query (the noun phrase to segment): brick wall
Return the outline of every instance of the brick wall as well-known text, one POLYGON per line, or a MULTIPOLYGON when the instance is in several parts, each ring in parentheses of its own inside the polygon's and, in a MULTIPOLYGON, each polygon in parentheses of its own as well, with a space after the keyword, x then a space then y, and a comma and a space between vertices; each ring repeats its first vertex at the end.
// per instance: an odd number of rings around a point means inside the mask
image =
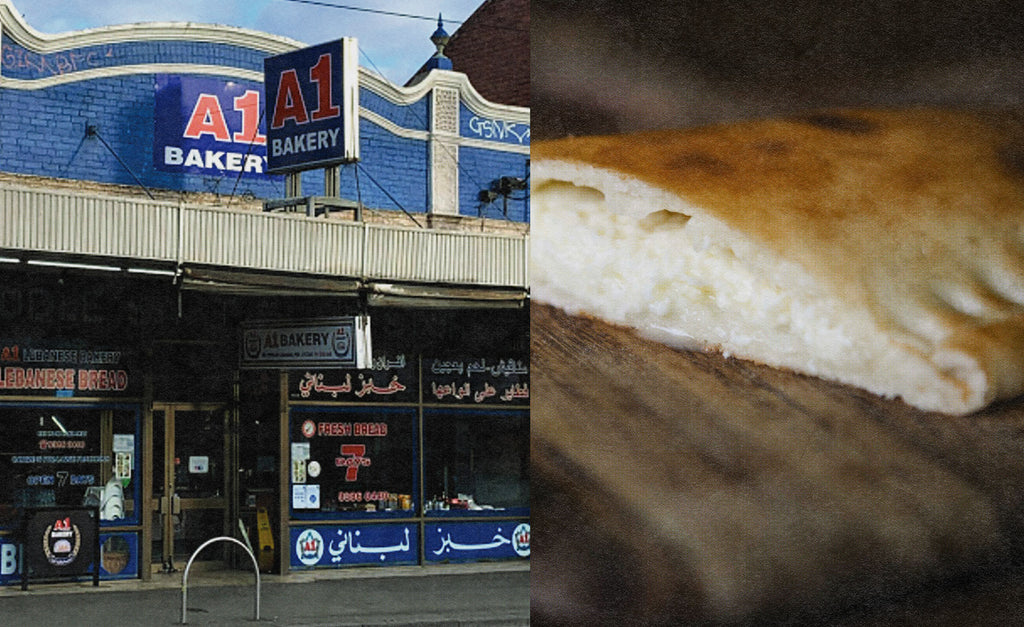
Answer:
MULTIPOLYGON (((41 54, 5 35, 0 60, 0 172, 119 185, 136 185, 135 176, 148 188, 173 192, 265 199, 284 196, 284 178, 217 168, 227 157, 207 154, 205 163, 212 171, 167 172, 166 156, 155 146, 156 93, 161 74, 144 72, 146 63, 176 64, 170 73, 185 80, 233 82, 237 87, 262 92, 262 60, 268 53, 240 42, 236 31, 222 43, 205 41, 130 41, 74 46, 41 54), (223 67, 223 73, 214 75, 199 67, 223 67), (99 136, 87 136, 88 125, 97 128, 99 136)), ((341 195, 373 208, 425 213, 430 205, 429 91, 413 91, 391 86, 384 90, 371 81, 360 86, 360 105, 369 114, 360 120, 360 174, 357 181, 355 165, 341 168, 341 195)), ((476 143, 459 151, 459 215, 479 216, 478 190, 502 175, 522 176, 527 158, 508 149, 508 142, 495 138, 493 148, 481 147, 481 137, 465 131, 476 143)), ((315 171, 302 174, 304 194, 323 194, 323 174, 315 171)), ((223 115, 234 133, 240 114, 227 105, 223 115)), ((508 215, 521 222, 529 217, 525 203, 521 202, 508 215)), ((235 143, 216 152, 250 152, 254 148, 235 143)), ((504 218, 492 208, 484 208, 483 215, 504 218)))
POLYGON ((493 102, 529 107, 530 100, 529 0, 486 0, 459 28, 453 35, 446 50, 446 56, 451 58, 454 70, 468 75, 481 94, 493 102))

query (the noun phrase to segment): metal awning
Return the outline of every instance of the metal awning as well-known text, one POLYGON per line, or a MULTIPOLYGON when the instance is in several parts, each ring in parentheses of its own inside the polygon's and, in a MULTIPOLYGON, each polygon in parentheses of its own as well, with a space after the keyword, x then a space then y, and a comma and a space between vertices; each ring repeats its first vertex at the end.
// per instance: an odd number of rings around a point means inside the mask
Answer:
POLYGON ((300 215, 233 210, 179 202, 2 184, 0 188, 0 257, 171 274, 182 278, 184 287, 199 289, 304 293, 353 293, 363 290, 378 300, 420 298, 431 301, 520 302, 528 295, 528 236, 411 228, 361 222, 328 220, 300 215))
POLYGON ((188 268, 184 268, 181 277, 182 289, 245 296, 259 295, 288 296, 320 296, 357 297, 365 294, 367 306, 435 308, 520 308, 529 297, 525 290, 513 288, 504 289, 481 287, 477 288, 439 285, 408 285, 339 279, 188 268))

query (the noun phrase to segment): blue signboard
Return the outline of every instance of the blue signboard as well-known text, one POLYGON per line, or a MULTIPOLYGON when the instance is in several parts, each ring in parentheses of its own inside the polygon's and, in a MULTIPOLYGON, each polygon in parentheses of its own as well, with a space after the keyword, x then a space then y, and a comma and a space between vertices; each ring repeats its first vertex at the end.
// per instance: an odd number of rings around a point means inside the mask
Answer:
POLYGON ((529 558, 530 553, 530 526, 528 522, 522 521, 452 522, 439 522, 430 522, 426 529, 424 541, 425 558, 429 562, 453 562, 489 559, 529 558))
POLYGON ((155 82, 154 139, 154 166, 158 171, 232 177, 243 176, 268 177, 265 126, 262 120, 264 94, 262 86, 256 83, 205 77, 158 75, 155 82))
POLYGON ((293 172, 358 160, 358 72, 356 39, 346 38, 267 58, 263 61, 267 97, 266 112, 268 135, 268 162, 272 173, 293 172))
POLYGON ((417 525, 412 524, 381 524, 375 525, 313 526, 291 527, 290 532, 290 565, 294 569, 376 564, 417 564, 419 549, 417 525))
POLYGON ((16 539, 12 537, 0 536, 0 585, 6 585, 18 583, 21 577, 19 565, 18 545, 16 539))
MULTIPOLYGON (((101 562, 100 579, 104 580, 137 578, 139 574, 139 543, 138 534, 130 532, 100 533, 100 546, 101 562)), ((19 566, 18 544, 14 537, 0 537, 0 586, 20 583, 21 573, 19 566)))

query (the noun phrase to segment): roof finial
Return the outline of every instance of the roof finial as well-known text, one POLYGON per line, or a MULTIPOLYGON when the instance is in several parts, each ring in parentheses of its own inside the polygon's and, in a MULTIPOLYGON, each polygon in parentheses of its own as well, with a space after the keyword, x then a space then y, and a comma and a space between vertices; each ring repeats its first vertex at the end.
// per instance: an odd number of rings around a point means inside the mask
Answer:
POLYGON ((437 29, 431 36, 430 39, 437 49, 434 58, 445 58, 444 49, 447 45, 450 39, 449 35, 445 30, 443 26, 443 21, 441 13, 439 15, 437 29))

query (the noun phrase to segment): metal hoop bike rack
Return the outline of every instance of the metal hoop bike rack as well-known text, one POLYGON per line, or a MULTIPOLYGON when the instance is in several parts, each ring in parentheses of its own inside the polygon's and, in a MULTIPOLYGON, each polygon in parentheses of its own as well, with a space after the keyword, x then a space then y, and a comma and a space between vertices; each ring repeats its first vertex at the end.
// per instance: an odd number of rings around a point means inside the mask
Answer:
POLYGON ((218 542, 225 541, 234 543, 240 546, 250 558, 254 567, 255 577, 255 594, 254 621, 260 621, 260 574, 256 558, 250 549, 243 543, 236 538, 225 536, 221 536, 210 539, 197 548, 188 561, 182 576, 182 591, 181 624, 187 624, 187 580, 189 571, 192 564, 195 559, 204 548, 211 544, 218 542))

